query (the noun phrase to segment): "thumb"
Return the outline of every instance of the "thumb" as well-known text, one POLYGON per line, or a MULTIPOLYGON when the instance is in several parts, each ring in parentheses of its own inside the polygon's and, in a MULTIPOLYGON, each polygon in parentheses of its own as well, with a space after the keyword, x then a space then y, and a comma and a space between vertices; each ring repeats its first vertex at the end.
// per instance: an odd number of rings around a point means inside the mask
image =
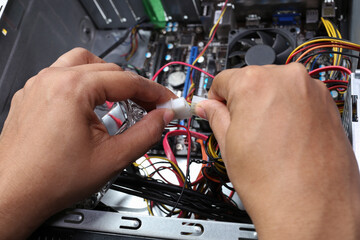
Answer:
POLYGON ((155 144, 161 139, 162 133, 165 127, 174 117, 174 111, 167 109, 157 109, 150 112, 141 120, 121 134, 115 136, 111 136, 107 141, 103 142, 100 148, 102 158, 107 158, 103 162, 106 162, 110 168, 114 168, 116 165, 116 171, 121 170, 127 166, 130 163, 143 155, 155 144))
POLYGON ((230 124, 230 114, 228 109, 225 104, 217 100, 205 100, 200 102, 196 106, 195 111, 197 115, 203 118, 208 120, 216 138, 220 146, 220 148, 225 149, 225 138, 227 130, 230 124))

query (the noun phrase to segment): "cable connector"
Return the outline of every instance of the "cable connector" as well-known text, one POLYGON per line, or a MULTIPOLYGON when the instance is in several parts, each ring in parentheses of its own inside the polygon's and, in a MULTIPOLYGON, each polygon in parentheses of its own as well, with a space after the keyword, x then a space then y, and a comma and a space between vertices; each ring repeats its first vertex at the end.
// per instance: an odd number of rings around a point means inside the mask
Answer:
POLYGON ((207 98, 197 96, 193 96, 191 106, 191 113, 192 115, 196 115, 195 111, 196 105, 202 101, 207 100, 207 98))
POLYGON ((162 104, 158 104, 156 107, 157 109, 162 108, 172 109, 174 111, 175 115, 174 114, 174 119, 184 119, 192 117, 190 105, 189 104, 185 99, 184 97, 179 97, 181 98, 172 99, 162 104))

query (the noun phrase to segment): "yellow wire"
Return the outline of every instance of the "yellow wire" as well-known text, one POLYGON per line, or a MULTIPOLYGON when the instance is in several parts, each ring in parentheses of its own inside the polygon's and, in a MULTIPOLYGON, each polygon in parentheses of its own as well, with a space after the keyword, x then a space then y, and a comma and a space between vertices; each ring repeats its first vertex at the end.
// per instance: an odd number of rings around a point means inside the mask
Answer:
POLYGON ((212 35, 212 34, 216 27, 218 25, 222 18, 226 10, 227 6, 225 6, 222 12, 217 21, 212 28, 209 34, 209 39, 212 35))
POLYGON ((146 203, 148 211, 151 216, 155 216, 154 215, 150 207, 149 203, 147 199, 143 199, 147 202, 146 203))
POLYGON ((179 174, 182 180, 185 182, 185 177, 183 176, 181 171, 179 167, 171 161, 168 159, 164 157, 158 156, 152 156, 148 158, 152 159, 156 158, 157 159, 161 159, 169 162, 176 170, 179 174))
MULTIPOLYGON (((225 6, 218 19, 210 31, 209 35, 209 39, 211 38, 214 31, 216 27, 217 26, 218 26, 220 22, 223 17, 223 15, 224 15, 227 8, 227 6, 225 6)), ((194 66, 199 59, 204 53, 200 54, 199 53, 199 57, 198 55, 197 58, 193 61, 192 66, 194 66)), ((191 88, 195 87, 195 85, 193 82, 189 88, 188 93, 189 93, 191 88)))
POLYGON ((316 39, 308 41, 300 45, 292 51, 287 60, 289 60, 290 56, 300 49, 301 48, 305 46, 310 44, 319 42, 328 41, 334 42, 347 44, 353 46, 357 48, 360 48, 360 45, 355 43, 341 40, 337 39, 325 38, 321 38, 323 39, 316 39))
MULTIPOLYGON (((214 136, 212 135, 210 135, 208 143, 208 151, 210 155, 212 155, 213 158, 219 158, 218 154, 216 152, 213 148, 213 143, 212 141, 214 140, 214 136)), ((224 166, 217 162, 215 162, 214 165, 215 168, 220 172, 224 174, 225 174, 225 168, 226 170, 225 166, 224 166)), ((222 159, 219 159, 216 161, 223 162, 222 159)))

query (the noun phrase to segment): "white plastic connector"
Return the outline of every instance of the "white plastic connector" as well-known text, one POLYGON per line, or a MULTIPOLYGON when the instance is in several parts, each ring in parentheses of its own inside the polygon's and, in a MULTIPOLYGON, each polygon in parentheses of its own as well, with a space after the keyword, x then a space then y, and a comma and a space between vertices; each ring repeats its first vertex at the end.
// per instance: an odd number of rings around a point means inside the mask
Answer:
POLYGON ((196 115, 195 111, 196 105, 202 101, 207 100, 207 98, 205 98, 197 96, 193 96, 191 106, 191 113, 192 115, 196 115))
POLYGON ((190 105, 188 103, 185 99, 184 97, 179 97, 181 98, 172 99, 169 101, 162 104, 158 104, 156 107, 157 109, 162 108, 172 109, 173 110, 175 114, 174 119, 184 119, 192 117, 190 105))

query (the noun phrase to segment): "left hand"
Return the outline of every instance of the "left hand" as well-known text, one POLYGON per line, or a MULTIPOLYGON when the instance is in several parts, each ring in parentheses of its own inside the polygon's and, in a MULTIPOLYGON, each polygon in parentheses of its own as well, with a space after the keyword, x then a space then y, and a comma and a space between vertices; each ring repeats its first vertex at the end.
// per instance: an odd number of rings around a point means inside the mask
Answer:
POLYGON ((86 50, 77 48, 63 55, 52 65, 27 81, 24 87, 14 95, 9 114, 0 137, 0 190, 2 194, 0 201, 0 238, 24 238, 47 218, 61 209, 65 208, 97 191, 109 179, 143 154, 160 139, 164 127, 173 117, 172 111, 163 109, 150 111, 141 121, 120 135, 110 137, 105 127, 99 120, 94 112, 96 106, 108 101, 119 101, 131 98, 148 109, 175 97, 169 90, 158 84, 129 72, 125 72, 115 64, 106 63, 86 50))

